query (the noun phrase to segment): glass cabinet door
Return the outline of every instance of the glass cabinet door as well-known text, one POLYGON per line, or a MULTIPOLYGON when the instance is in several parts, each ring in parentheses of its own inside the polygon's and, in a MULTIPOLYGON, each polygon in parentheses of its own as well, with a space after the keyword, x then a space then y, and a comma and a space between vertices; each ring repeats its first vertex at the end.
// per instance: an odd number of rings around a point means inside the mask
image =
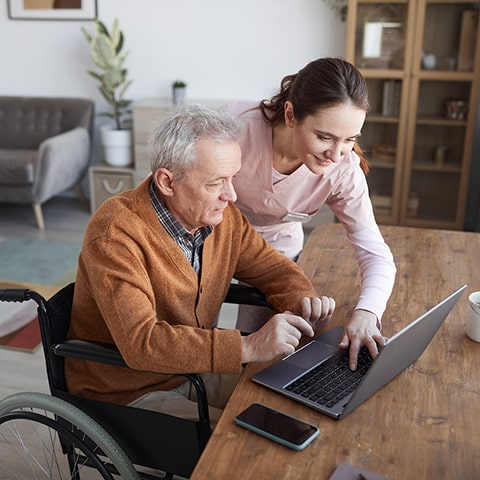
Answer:
POLYGON ((404 164, 405 148, 404 142, 405 130, 405 119, 408 103, 409 79, 405 73, 406 66, 411 64, 411 50, 414 22, 414 7, 412 2, 404 1, 381 2, 368 0, 349 0, 346 30, 356 34, 347 34, 346 49, 346 58, 359 68, 366 79, 369 93, 370 109, 359 142, 370 164, 370 171, 367 177, 372 202, 378 223, 395 224, 399 222, 402 168, 404 164))
POLYGON ((406 84, 405 80, 388 78, 367 78, 367 83, 371 107, 366 119, 359 142, 364 150, 370 166, 370 171, 367 177, 371 198, 377 219, 380 223, 397 223, 399 212, 399 202, 402 159, 404 155, 404 145, 400 140, 403 136, 403 129, 400 119, 400 113, 402 106, 402 92, 406 84))
POLYGON ((419 4, 417 30, 420 44, 415 53, 413 64, 411 118, 408 128, 407 162, 401 218, 403 224, 429 226, 443 228, 462 228, 475 121, 469 117, 475 115, 478 102, 478 77, 474 76, 475 59, 477 55, 478 10, 474 8, 475 3, 421 0, 419 4))
POLYGON ((360 69, 392 69, 403 70, 405 66, 405 61, 407 42, 407 25, 408 3, 398 1, 392 2, 358 2, 355 29, 356 34, 353 63, 360 69))
POLYGON ((461 1, 419 0, 419 13, 417 17, 417 34, 421 49, 417 54, 415 64, 415 70, 445 72, 473 72, 475 63, 476 38, 478 27, 479 12, 478 3, 461 1))

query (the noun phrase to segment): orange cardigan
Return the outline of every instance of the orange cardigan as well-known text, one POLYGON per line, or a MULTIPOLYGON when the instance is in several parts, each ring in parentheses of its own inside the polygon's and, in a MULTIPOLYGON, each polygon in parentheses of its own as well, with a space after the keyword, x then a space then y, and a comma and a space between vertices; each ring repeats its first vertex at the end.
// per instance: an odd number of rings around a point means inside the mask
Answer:
POLYGON ((278 311, 292 310, 302 297, 318 295, 310 282, 296 264, 278 252, 257 234, 235 206, 229 205, 225 211, 223 220, 206 240, 203 249, 201 278, 199 279, 181 251, 159 222, 148 196, 149 177, 135 189, 120 194, 106 201, 97 211, 88 225, 80 254, 69 337, 117 344, 130 369, 71 359, 66 359, 66 375, 69 391, 80 395, 125 404, 150 391, 172 389, 185 381, 184 377, 173 376, 168 374, 192 372, 236 373, 241 371, 241 338, 238 330, 222 330, 215 328, 218 312, 233 277, 256 286, 267 293, 268 299, 278 311))

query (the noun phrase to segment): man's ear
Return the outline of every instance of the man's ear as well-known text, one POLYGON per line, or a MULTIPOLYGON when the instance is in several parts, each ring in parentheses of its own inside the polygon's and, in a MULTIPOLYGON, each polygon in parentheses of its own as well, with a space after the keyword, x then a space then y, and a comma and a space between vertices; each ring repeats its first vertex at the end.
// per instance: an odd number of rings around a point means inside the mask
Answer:
POLYGON ((153 174, 154 179, 157 187, 161 194, 165 196, 173 196, 173 175, 168 169, 164 168, 158 168, 153 174))
POLYGON ((292 127, 295 125, 296 121, 294 113, 293 105, 290 101, 286 101, 284 104, 284 117, 285 125, 288 127, 292 127))

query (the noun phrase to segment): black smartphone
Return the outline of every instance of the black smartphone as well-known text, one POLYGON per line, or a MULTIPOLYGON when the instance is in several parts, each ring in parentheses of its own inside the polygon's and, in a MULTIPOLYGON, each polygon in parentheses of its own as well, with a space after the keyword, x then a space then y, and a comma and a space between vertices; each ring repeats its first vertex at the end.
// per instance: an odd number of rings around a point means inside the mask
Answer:
POLYGON ((234 422, 239 425, 263 436, 295 450, 301 450, 307 446, 311 441, 319 435, 320 431, 317 427, 298 419, 259 403, 254 403, 245 410, 235 417, 234 422))

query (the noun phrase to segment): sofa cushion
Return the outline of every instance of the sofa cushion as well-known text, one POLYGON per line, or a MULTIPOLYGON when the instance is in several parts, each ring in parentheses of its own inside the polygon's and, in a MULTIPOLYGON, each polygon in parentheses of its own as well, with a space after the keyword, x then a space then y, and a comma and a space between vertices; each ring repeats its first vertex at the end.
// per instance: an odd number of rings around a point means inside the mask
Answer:
POLYGON ((28 185, 33 183, 34 179, 35 164, 38 158, 38 150, 4 149, 0 149, 0 185, 28 185))
POLYGON ((89 100, 77 98, 31 97, 0 96, 0 148, 12 148, 35 149, 47 138, 72 129, 82 125, 90 131, 92 122, 93 110, 93 103, 89 100))

